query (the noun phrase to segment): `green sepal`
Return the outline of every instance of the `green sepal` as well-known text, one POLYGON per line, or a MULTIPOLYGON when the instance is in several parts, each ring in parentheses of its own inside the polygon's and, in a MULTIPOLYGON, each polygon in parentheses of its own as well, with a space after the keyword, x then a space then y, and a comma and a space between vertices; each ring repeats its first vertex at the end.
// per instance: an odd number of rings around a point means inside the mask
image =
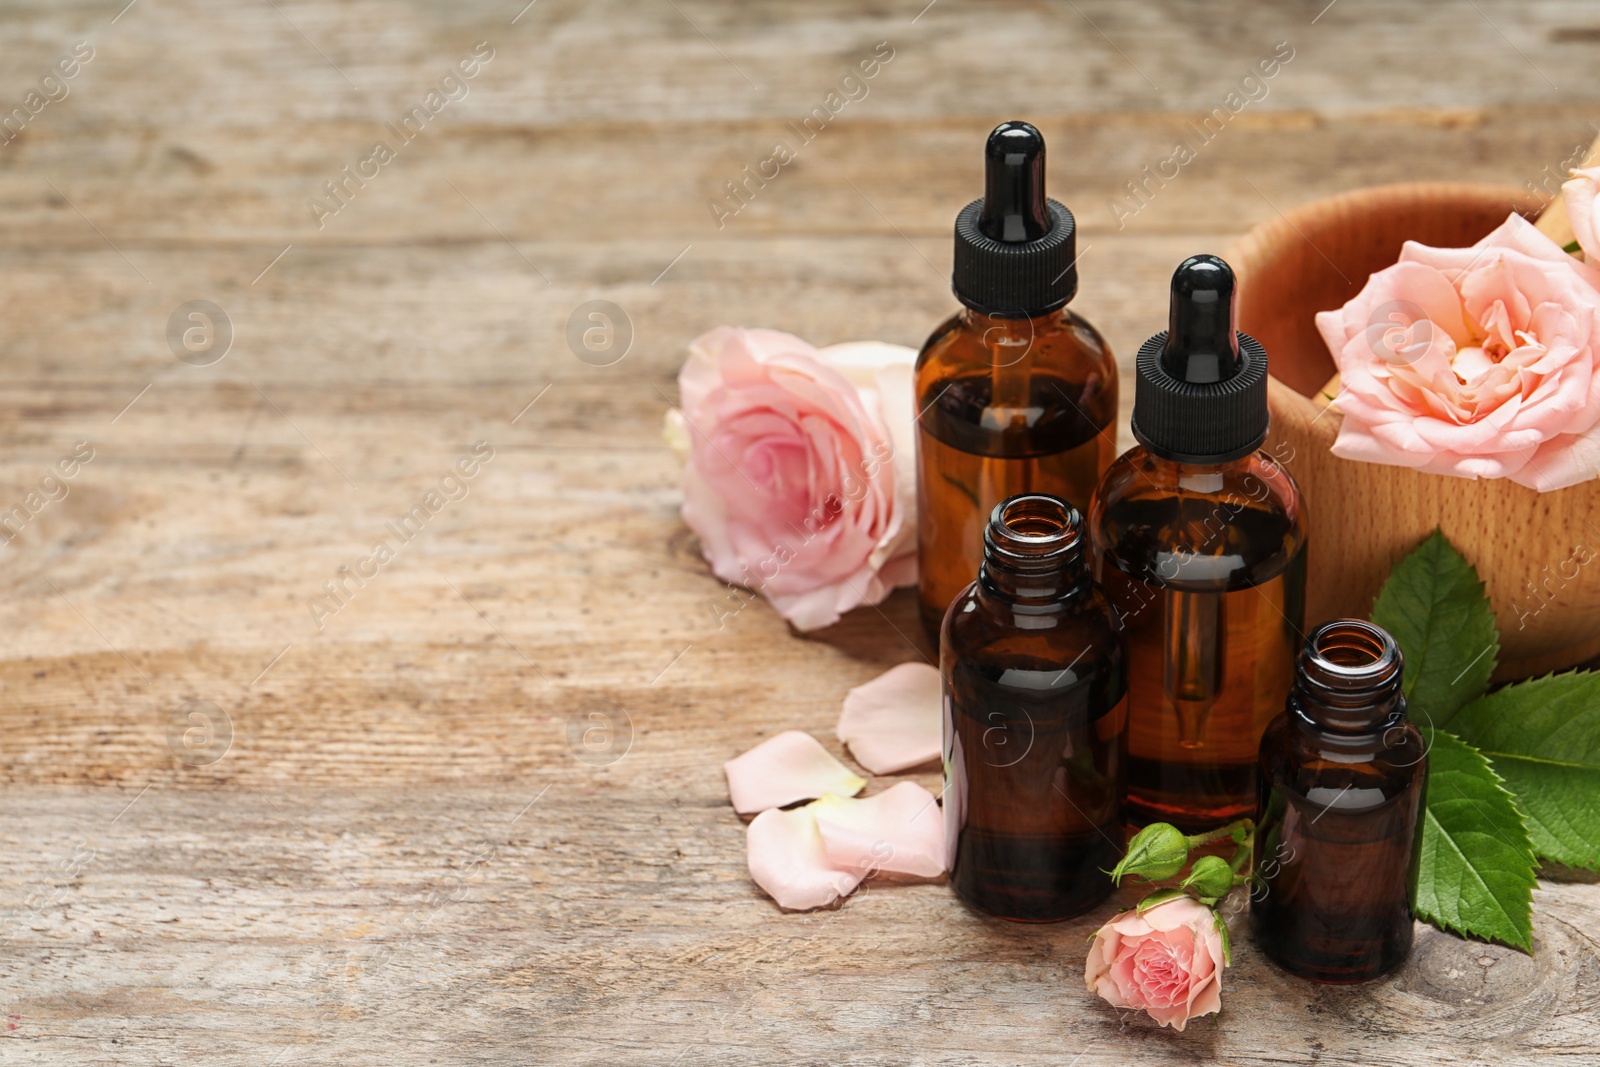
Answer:
POLYGON ((1136 911, 1141 914, 1149 909, 1187 895, 1183 889, 1175 887, 1170 887, 1154 891, 1139 901, 1136 907, 1136 911))
POLYGON ((1213 916, 1216 927, 1221 937, 1225 966, 1232 966, 1231 945, 1231 939, 1227 925, 1220 913, 1214 911, 1213 916))

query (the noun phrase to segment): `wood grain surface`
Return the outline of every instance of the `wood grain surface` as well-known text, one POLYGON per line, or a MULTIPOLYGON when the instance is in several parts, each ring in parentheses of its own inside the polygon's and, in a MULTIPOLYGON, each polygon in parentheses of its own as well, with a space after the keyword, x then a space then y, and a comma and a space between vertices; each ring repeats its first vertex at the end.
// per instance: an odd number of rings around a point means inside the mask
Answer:
POLYGON ((1547 880, 1536 894, 1536 957, 1423 930, 1403 972, 1365 988, 1314 988, 1271 969, 1241 935, 1221 1017, 1176 1035, 1090 999, 1080 984, 1087 935, 1114 907, 1062 926, 1026 929, 976 917, 939 885, 873 883, 833 912, 782 915, 750 882, 719 764, 779 729, 807 728, 828 743, 845 690, 918 655, 911 591, 802 639, 759 600, 735 611, 678 518, 677 469, 658 434, 687 340, 723 321, 788 329, 819 343, 870 336, 915 345, 947 313, 951 218, 977 191, 977 146, 994 121, 1026 116, 1050 137, 1052 193, 1075 208, 1081 229, 1081 309, 1126 358, 1162 321, 1170 266, 1307 200, 1364 184, 1444 177, 1536 187, 1596 131, 1600 13, 1556 0, 1431 4, 1106 2, 576 0, 19 2, 0 5, 0 114, 25 109, 0 141, 0 497, 4 654, 0 661, 0 1064, 1183 1064, 1581 1064, 1600 1056, 1600 886, 1547 880), (894 58, 721 228, 709 206, 884 41, 894 58), (1113 204, 1284 40, 1295 55, 1147 204, 1113 204), (615 363, 586 364, 565 340, 574 310, 594 299, 623 309, 632 339, 615 363), (168 323, 197 299, 223 309, 232 345, 176 359, 168 323), (493 53, 409 142, 389 131, 483 41, 493 53), (410 541, 389 533, 478 443, 484 461, 410 541), (394 156, 322 217, 308 205, 382 141, 394 156), (333 602, 324 589, 388 538, 394 558, 333 602), (93 50, 70 78, 51 75, 81 40, 93 50))

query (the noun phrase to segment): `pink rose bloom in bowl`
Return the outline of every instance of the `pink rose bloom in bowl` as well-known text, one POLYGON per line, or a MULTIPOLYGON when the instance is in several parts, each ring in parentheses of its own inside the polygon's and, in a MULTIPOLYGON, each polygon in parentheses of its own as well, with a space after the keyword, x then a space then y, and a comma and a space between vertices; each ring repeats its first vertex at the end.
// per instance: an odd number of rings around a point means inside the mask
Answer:
POLYGON ((913 349, 875 342, 854 342, 818 349, 786 332, 720 327, 690 342, 690 355, 679 376, 681 410, 668 413, 665 437, 685 458, 682 513, 718 578, 762 592, 784 618, 802 632, 826 627, 856 605, 880 603, 894 587, 915 583, 915 493, 912 386, 913 349))
POLYGON ((1600 272, 1574 259, 1520 216, 1515 215, 1470 249, 1439 249, 1407 241, 1397 264, 1372 275, 1360 293, 1339 310, 1319 313, 1315 321, 1338 366, 1342 388, 1334 403, 1344 417, 1332 451, 1339 456, 1467 478, 1508 478, 1542 492, 1586 481, 1600 470, 1600 272))
POLYGON ((1116 915, 1097 932, 1087 958, 1085 977, 1087 988, 1117 1008, 1145 1010, 1158 1024, 1182 1031, 1190 1019, 1220 1011, 1222 974, 1227 964, 1225 944, 1218 916, 1212 909, 1186 894, 1141 911, 1133 910, 1116 915))

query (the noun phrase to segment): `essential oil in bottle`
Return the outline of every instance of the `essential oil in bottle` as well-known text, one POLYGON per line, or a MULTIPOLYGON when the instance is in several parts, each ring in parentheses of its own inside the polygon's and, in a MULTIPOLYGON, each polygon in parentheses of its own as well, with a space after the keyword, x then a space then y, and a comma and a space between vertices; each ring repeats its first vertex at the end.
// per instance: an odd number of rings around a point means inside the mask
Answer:
POLYGON ((955 224, 953 290, 964 309, 937 328, 923 347, 916 366, 920 613, 928 635, 936 637, 948 604, 977 574, 989 512, 1003 499, 1023 492, 1059 496, 1083 511, 1096 482, 1115 454, 1118 372, 1108 345, 1091 325, 1065 307, 1077 291, 1075 223, 1071 212, 1045 194, 1045 143, 1039 131, 1025 122, 1006 122, 989 134, 985 155, 985 196, 960 211, 955 224))
POLYGON ((1426 756, 1419 730, 1406 718, 1402 686, 1403 658, 1393 638, 1381 628, 1360 620, 1339 620, 1319 626, 1307 637, 1286 709, 1269 726, 1260 745, 1259 790, 1251 911, 1255 941, 1267 955, 1290 972, 1319 982, 1354 983, 1378 977, 1401 963, 1411 947, 1414 928, 1408 899, 1420 833, 1418 821, 1426 780, 1426 756))
POLYGON ((1132 431, 1139 443, 1110 466, 1097 490, 1089 517, 1096 577, 1111 599, 1129 642, 1130 674, 1128 810, 1134 823, 1165 821, 1191 832, 1215 827, 1254 811, 1257 743, 1289 691, 1303 626, 1306 534, 1300 494, 1290 475, 1260 448, 1267 430, 1267 354, 1255 340, 1235 330, 1233 272, 1221 258, 1202 255, 1183 261, 1172 278, 1169 329, 1150 338, 1139 351, 1132 431))
POLYGON ((1021 495, 997 504, 985 531, 985 553, 978 578, 954 599, 942 624, 940 656, 944 700, 944 814, 953 889, 971 905, 1009 920, 1041 922, 1068 919, 1093 907, 1113 890, 1107 873, 1122 856, 1127 656, 1108 603, 1087 575, 1080 514, 1067 503, 1046 495, 1021 495))

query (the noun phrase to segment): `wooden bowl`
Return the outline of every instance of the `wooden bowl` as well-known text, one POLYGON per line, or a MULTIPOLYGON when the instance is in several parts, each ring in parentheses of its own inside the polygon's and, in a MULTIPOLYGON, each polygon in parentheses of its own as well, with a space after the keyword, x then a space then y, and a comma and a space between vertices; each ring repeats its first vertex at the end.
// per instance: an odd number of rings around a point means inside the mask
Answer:
POLYGON ((1337 616, 1365 617, 1392 565, 1438 527, 1479 571, 1498 616, 1501 646, 1496 679, 1519 678, 1575 665, 1600 654, 1600 566, 1585 566, 1600 557, 1600 479, 1543 494, 1504 479, 1474 480, 1420 473, 1407 468, 1338 459, 1330 451, 1342 417, 1312 401, 1336 369, 1314 322, 1315 312, 1339 308, 1359 291, 1371 273, 1395 263, 1405 239, 1448 248, 1470 246, 1501 223, 1512 209, 1531 216, 1540 206, 1516 189, 1474 184, 1422 183, 1371 188, 1305 205, 1251 231, 1224 254, 1240 276, 1239 327, 1258 339, 1270 353, 1271 449, 1278 449, 1306 497, 1309 527, 1308 627, 1337 616))

